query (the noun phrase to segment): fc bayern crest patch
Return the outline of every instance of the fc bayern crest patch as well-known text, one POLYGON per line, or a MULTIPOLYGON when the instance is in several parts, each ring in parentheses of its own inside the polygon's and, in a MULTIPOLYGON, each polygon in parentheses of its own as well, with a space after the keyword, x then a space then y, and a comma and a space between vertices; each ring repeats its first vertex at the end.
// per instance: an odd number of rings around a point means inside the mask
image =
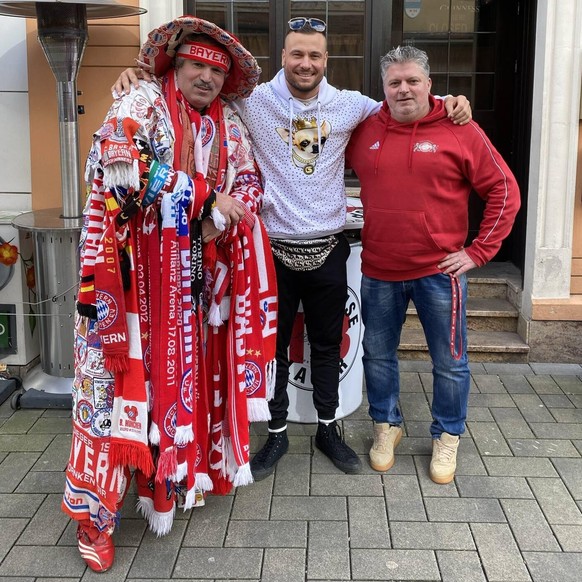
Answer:
POLYGON ((200 130, 202 138, 202 143, 203 147, 210 143, 214 138, 215 132, 215 128, 214 124, 211 119, 207 116, 202 116, 201 120, 202 120, 201 128, 200 130))
POLYGON ((262 376, 260 368, 254 361, 246 360, 245 365, 245 377, 246 393, 248 398, 257 392, 261 386, 262 382, 262 376))
POLYGON ((183 406, 187 412, 191 413, 193 409, 193 393, 192 372, 191 368, 184 373, 181 384, 180 389, 180 395, 181 401, 183 406))
POLYGON ((116 320, 119 312, 117 303, 114 297, 110 294, 101 290, 96 290, 96 302, 97 316, 99 323, 100 329, 104 330, 110 327, 116 320))
POLYGON ((163 427, 166 435, 173 439, 176 433, 177 417, 177 407, 175 402, 167 412, 164 418, 163 423, 163 427))

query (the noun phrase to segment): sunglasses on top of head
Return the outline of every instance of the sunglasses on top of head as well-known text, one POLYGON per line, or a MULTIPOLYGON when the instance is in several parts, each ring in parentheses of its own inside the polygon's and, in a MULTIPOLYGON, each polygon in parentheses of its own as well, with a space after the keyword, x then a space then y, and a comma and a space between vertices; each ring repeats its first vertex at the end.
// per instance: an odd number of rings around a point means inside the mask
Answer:
POLYGON ((288 21, 288 25, 290 30, 295 31, 301 30, 307 27, 311 28, 315 31, 320 33, 325 32, 326 28, 326 24, 323 20, 316 18, 295 17, 288 21))

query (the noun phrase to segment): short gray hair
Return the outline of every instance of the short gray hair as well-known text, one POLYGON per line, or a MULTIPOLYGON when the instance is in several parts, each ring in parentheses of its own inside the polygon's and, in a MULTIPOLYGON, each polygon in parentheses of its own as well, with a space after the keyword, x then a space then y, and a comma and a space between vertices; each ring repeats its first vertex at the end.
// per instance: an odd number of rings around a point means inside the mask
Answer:
POLYGON ((405 45, 403 46, 399 46, 391 50, 381 58, 380 64, 382 80, 384 80, 387 71, 390 66, 397 64, 403 64, 408 62, 412 62, 418 65, 429 78, 430 76, 430 69, 427 52, 412 46, 405 45))

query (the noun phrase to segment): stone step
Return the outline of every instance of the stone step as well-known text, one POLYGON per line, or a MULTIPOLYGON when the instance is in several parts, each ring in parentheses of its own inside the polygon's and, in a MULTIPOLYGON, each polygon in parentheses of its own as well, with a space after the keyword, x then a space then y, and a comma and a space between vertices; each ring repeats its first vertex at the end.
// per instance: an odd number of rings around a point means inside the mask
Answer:
MULTIPOLYGON (((467 299, 467 324, 468 330, 481 331, 502 331, 517 332, 518 313, 517 309, 507 300, 497 296, 475 297, 469 296, 467 299)), ((407 314, 407 318, 404 327, 412 329, 421 329, 421 325, 415 307, 411 301, 407 314)))
POLYGON ((500 298, 505 299, 508 293, 506 280, 491 280, 475 277, 473 278, 469 278, 468 287, 468 297, 479 297, 500 298))
MULTIPOLYGON (((478 331, 468 330, 468 351, 470 362, 494 362, 527 363, 528 359, 529 347, 517 333, 496 331, 478 331)), ((399 350, 399 358, 409 360, 426 360, 430 359, 424 335, 422 330, 405 328, 402 332, 399 350)))
POLYGON ((508 299, 515 304, 518 298, 517 296, 521 287, 521 274, 518 268, 509 262, 492 262, 482 267, 470 270, 468 273, 468 297, 494 297, 508 299))

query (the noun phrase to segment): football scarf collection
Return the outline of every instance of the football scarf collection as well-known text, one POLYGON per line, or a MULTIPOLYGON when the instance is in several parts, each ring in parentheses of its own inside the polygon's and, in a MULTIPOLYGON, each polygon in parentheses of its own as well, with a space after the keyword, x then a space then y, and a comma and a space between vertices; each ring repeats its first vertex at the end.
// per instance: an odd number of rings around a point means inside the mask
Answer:
POLYGON ((76 520, 91 520, 100 531, 113 532, 133 472, 137 489, 138 507, 157 536, 171 530, 176 506, 188 509, 198 504, 207 492, 221 494, 252 481, 249 460, 249 422, 269 419, 267 399, 273 390, 277 302, 275 271, 265 230, 257 215, 262 194, 251 157, 245 166, 242 154, 250 149, 237 119, 225 103, 217 98, 202 116, 190 108, 176 88, 173 70, 162 79, 162 90, 150 83, 113 105, 103 126, 97 134, 87 167, 90 186, 81 245, 81 276, 75 337, 76 369, 73 390, 73 442, 67 471, 63 510, 76 520), (235 193, 250 209, 238 225, 226 230, 223 217, 210 202, 215 192, 235 193), (201 219, 209 215, 223 235, 208 244, 202 244, 201 219), (230 147, 241 147, 232 157, 230 147))

